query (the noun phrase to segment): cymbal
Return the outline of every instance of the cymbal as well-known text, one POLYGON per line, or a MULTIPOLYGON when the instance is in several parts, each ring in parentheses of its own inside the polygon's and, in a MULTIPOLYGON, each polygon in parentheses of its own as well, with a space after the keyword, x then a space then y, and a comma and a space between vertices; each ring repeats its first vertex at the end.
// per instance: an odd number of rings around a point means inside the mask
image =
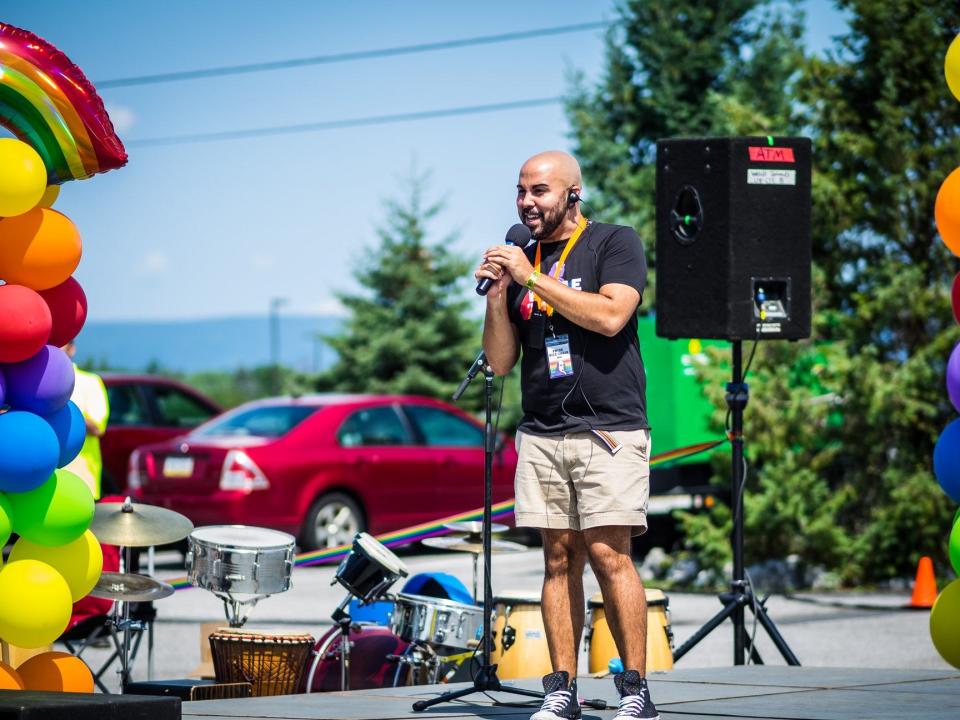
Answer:
POLYGON ((144 575, 128 573, 104 572, 94 588, 90 594, 95 597, 117 600, 132 601, 150 601, 164 598, 174 593, 174 588, 169 584, 144 575))
MULTIPOLYGON (((452 522, 444 525, 445 528, 458 532, 462 532, 474 535, 480 535, 483 530, 483 523, 480 521, 460 521, 458 522, 452 522)), ((509 527, 505 525, 496 523, 491 523, 491 531, 493 534, 505 532, 509 527)))
MULTIPOLYGON (((424 545, 442 549, 480 554, 484 551, 482 542, 473 542, 473 537, 457 536, 441 536, 426 538, 421 541, 424 545)), ((527 547, 519 543, 496 539, 492 539, 491 548, 493 552, 518 552, 527 550, 527 547)))
POLYGON ((177 512, 156 506, 141 504, 133 504, 128 497, 124 503, 97 503, 94 516, 90 529, 101 543, 126 547, 146 547, 176 542, 188 536, 194 526, 190 520, 177 512))

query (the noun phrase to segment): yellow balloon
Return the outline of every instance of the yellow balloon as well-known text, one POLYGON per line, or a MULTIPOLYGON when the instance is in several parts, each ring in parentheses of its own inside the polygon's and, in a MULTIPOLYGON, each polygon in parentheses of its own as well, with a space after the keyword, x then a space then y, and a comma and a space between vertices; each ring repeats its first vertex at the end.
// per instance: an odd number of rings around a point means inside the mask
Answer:
POLYGON ((0 217, 11 217, 27 212, 37 205, 46 190, 47 184, 47 172, 40 155, 28 144, 14 138, 0 138, 0 217))
POLYGON ((38 207, 51 208, 56 201, 60 193, 61 185, 49 185, 46 189, 37 205, 38 207))
POLYGON ((953 580, 938 596, 931 610, 929 622, 931 638, 936 649, 945 660, 955 667, 960 668, 960 611, 960 580, 953 580))
POLYGON ((946 54, 945 61, 945 75, 947 84, 954 97, 960 100, 960 34, 951 43, 946 54))
POLYGON ((87 530, 80 538, 64 545, 53 547, 36 544, 22 537, 15 543, 9 557, 9 562, 24 560, 36 560, 48 564, 63 576, 70 590, 73 603, 87 595, 95 586, 101 575, 103 563, 102 549, 98 541, 91 531, 87 530))
POLYGON ((26 648, 35 648, 50 644, 64 632, 70 620, 72 609, 72 598, 66 581, 51 565, 35 560, 23 560, 16 562, 8 562, 0 572, 0 622, 0 638, 11 644, 26 648))

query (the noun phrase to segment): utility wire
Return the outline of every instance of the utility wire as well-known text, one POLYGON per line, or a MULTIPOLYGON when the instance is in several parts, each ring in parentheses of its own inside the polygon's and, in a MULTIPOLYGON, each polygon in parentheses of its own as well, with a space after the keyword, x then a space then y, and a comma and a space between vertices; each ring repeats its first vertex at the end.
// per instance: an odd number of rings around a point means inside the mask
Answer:
POLYGON ((559 104, 564 101, 561 96, 544 98, 424 111, 364 117, 281 126, 275 126, 174 136, 132 139, 124 143, 128 146, 150 147, 211 142, 278 135, 285 135, 362 126, 371 126, 463 115, 488 113, 542 106, 559 104))
POLYGON ((100 89, 163 83, 278 70, 312 65, 327 64, 421 53, 472 46, 494 44, 544 36, 574 33, 606 28, 613 23, 606 21, 595 21, 579 24, 549 27, 532 30, 394 47, 257 63, 137 76, 98 81, 93 84, 100 89))

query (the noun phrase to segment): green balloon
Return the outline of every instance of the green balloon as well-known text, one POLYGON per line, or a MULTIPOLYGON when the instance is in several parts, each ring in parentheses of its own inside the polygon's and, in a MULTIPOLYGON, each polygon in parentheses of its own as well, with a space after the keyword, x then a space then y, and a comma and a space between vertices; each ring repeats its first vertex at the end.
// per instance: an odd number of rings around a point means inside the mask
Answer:
POLYGON ((949 557, 954 570, 960 577, 960 518, 960 512, 955 519, 949 538, 949 557))
POLYGON ((80 537, 90 526, 94 512, 94 499, 85 482, 73 473, 59 468, 43 485, 31 491, 7 494, 7 498, 13 510, 13 531, 32 542, 46 546, 58 546, 72 542, 80 537))
POLYGON ((953 580, 938 596, 931 610, 929 623, 931 638, 936 649, 947 662, 955 667, 960 668, 960 624, 957 620, 960 616, 960 580, 953 580))
POLYGON ((4 546, 9 539, 13 529, 13 512, 9 502, 4 494, 0 492, 0 549, 4 546))

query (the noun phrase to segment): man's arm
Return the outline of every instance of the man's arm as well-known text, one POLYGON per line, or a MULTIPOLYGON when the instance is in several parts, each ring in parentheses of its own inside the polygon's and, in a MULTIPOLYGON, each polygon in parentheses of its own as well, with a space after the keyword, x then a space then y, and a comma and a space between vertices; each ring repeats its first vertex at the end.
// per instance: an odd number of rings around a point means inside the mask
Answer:
POLYGON ((484 277, 494 280, 488 292, 482 344, 489 365, 497 375, 506 375, 514 366, 519 356, 519 342, 518 331, 510 320, 507 305, 507 289, 511 282, 511 276, 497 267, 484 263, 478 269, 475 276, 478 280, 484 277))
MULTIPOLYGON (((567 319, 588 330, 612 337, 621 330, 635 312, 640 301, 640 294, 635 288, 619 283, 609 283, 602 286, 597 293, 575 290, 545 274, 540 274, 533 288, 537 295, 567 319)), ((484 257, 488 262, 499 264, 517 283, 524 284, 533 272, 533 268, 523 251, 515 246, 502 245, 491 248, 484 257)))

